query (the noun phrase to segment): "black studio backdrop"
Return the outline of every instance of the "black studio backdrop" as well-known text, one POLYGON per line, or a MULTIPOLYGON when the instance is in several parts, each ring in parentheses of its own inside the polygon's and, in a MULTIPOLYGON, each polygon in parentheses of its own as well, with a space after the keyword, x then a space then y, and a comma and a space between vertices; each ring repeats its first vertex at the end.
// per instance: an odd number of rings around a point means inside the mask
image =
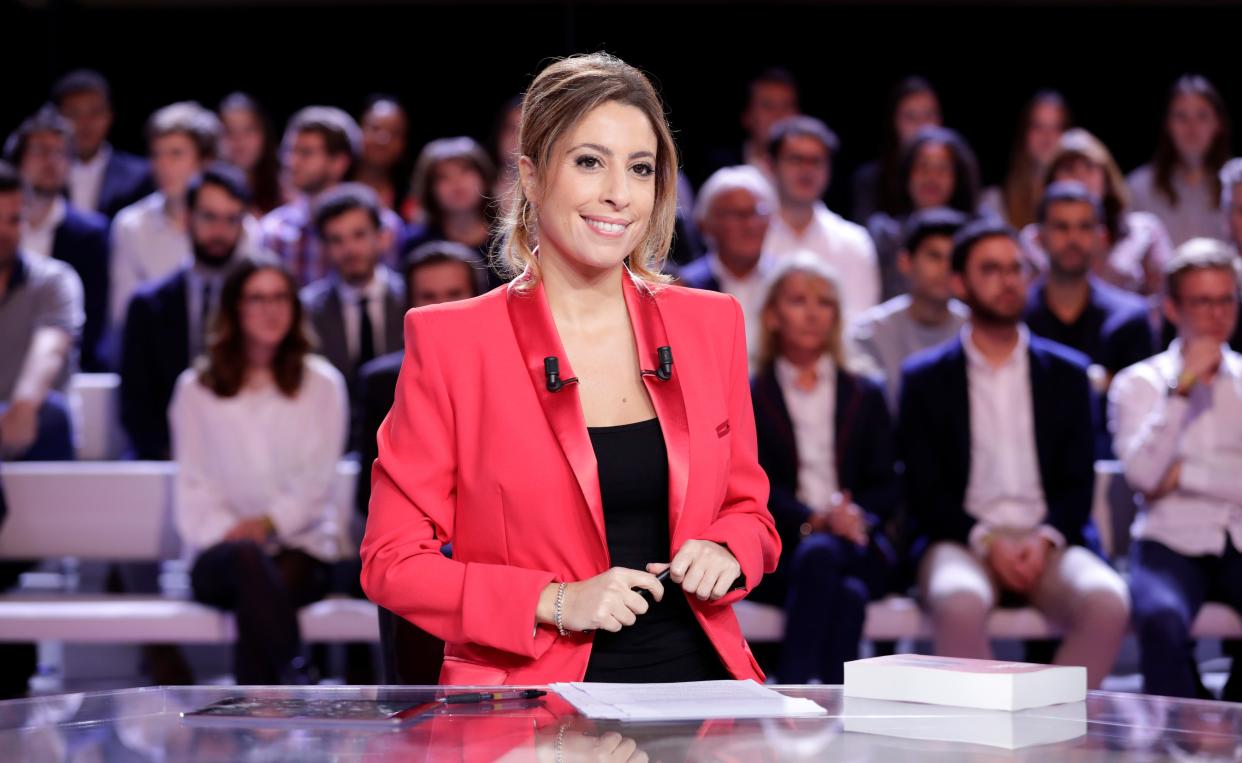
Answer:
POLYGON ((0 0, 0 63, 5 71, 0 126, 6 132, 43 100, 54 76, 77 66, 97 67, 113 81, 118 116, 113 143, 141 152, 143 120, 152 110, 174 100, 195 99, 212 106, 231 90, 243 89, 261 98, 279 122, 303 104, 330 103, 356 113, 369 92, 398 94, 412 113, 412 146, 452 133, 488 138, 500 103, 521 89, 548 57, 606 49, 652 73, 664 96, 688 173, 700 182, 709 148, 741 141, 738 113, 747 76, 767 65, 785 65, 802 80, 804 111, 824 118, 843 138, 829 201, 842 202, 852 168, 876 155, 887 90, 901 75, 923 74, 939 88, 947 122, 963 132, 979 154, 987 183, 1003 176, 1018 110, 1036 89, 1054 87, 1067 95, 1077 122, 1105 139, 1126 171, 1147 160, 1153 150, 1168 85, 1188 70, 1204 73, 1220 87, 1237 120, 1242 114, 1242 75, 1236 43, 1242 8, 1231 4, 1020 4, 844 3, 760 4, 567 3, 557 4, 318 4, 142 3, 54 0, 0 0))

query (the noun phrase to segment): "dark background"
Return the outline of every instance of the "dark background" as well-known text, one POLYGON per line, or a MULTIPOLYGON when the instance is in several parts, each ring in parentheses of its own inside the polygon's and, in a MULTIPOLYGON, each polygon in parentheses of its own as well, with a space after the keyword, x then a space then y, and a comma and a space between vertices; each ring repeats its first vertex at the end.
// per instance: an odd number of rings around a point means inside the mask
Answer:
MULTIPOLYGON (((939 88, 947 123, 961 130, 977 149, 987 183, 1003 175, 1019 107, 1037 88, 1056 87, 1068 97, 1077 122, 1104 138, 1126 171, 1147 160, 1154 147, 1168 85, 1181 73, 1196 71, 1214 80, 1239 117, 1242 81, 1238 40, 1242 8, 1222 3, 935 3, 668 4, 655 2, 528 4, 351 3, 347 5, 272 3, 246 7, 227 2, 70 2, 66 0, 0 0, 0 63, 5 71, 0 130, 6 132, 42 102, 54 77, 79 65, 98 68, 113 81, 118 118, 112 142, 142 152, 141 124, 152 110, 173 100, 195 99, 212 106, 231 90, 242 89, 260 97, 279 122, 303 104, 330 103, 356 113, 367 94, 382 90, 400 95, 412 114, 411 144, 415 149, 430 138, 463 133, 487 139, 500 104, 523 87, 548 57, 605 49, 652 73, 664 95, 688 173, 698 182, 704 177, 703 155, 716 145, 733 145, 742 139, 737 117, 747 76, 767 65, 787 65, 802 82, 804 111, 824 118, 844 139, 834 176, 839 180, 876 153, 888 89, 903 74, 924 74, 939 88)), ((848 183, 835 181, 830 196, 838 202, 848 183)))

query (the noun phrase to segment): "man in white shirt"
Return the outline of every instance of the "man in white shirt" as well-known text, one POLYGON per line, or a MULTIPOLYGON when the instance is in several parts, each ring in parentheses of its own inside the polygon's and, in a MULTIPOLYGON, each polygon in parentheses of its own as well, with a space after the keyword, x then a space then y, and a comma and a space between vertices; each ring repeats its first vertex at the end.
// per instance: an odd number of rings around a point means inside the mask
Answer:
POLYGON ((841 280, 842 314, 846 326, 862 312, 878 303, 880 295, 880 273, 874 245, 866 229, 830 211, 822 200, 830 181, 832 159, 839 149, 838 137, 821 121, 809 116, 797 116, 782 121, 774 126, 770 135, 769 148, 780 205, 779 214, 773 216, 765 243, 765 250, 779 259, 800 250, 812 251, 835 269, 841 280))
POLYGON ((727 293, 737 298, 743 310, 751 372, 757 371, 761 325, 760 316, 768 285, 766 277, 772 259, 764 256, 764 242, 770 218, 778 205, 775 192, 762 173, 753 167, 744 165, 719 169, 703 184, 696 201, 694 216, 708 243, 708 253, 682 268, 678 276, 686 286, 727 293))
MULTIPOLYGON (((130 299, 140 286, 166 277, 182 266, 192 255, 186 192, 191 182, 216 155, 222 125, 213 113, 195 102, 181 102, 164 107, 153 114, 147 124, 147 132, 154 173, 158 190, 119 213, 113 223, 110 292, 110 313, 114 325, 121 326, 130 299)), ((248 251, 259 234, 257 222, 248 216, 243 222, 246 229, 243 246, 248 251)))
POLYGON ((333 270, 332 274, 305 287, 301 295, 319 343, 318 349, 343 375, 352 389, 356 382, 359 368, 374 358, 403 349, 403 315, 406 308, 406 296, 401 277, 382 264, 381 260, 391 244, 391 232, 382 225, 382 207, 375 192, 362 184, 346 183, 329 190, 318 199, 314 212, 314 222, 323 251, 333 270))
POLYGON ((1086 666, 1089 686, 1096 688, 1109 673, 1128 624, 1127 586, 1108 564, 1088 548, 1095 533, 1089 518, 1093 492, 1094 406, 1083 355, 1031 334, 1018 322, 1026 300, 1017 233, 998 221, 986 219, 966 225, 953 240, 954 291, 971 308, 972 316, 958 340, 913 357, 905 366, 900 405, 899 440, 905 466, 908 503, 925 549, 919 565, 919 593, 934 622, 937 654, 988 659, 991 653, 986 630, 988 614, 1005 597, 1034 605, 1067 632, 1055 658, 1057 664, 1086 666))
POLYGON ((75 156, 68 172, 68 195, 72 205, 84 211, 96 211, 111 219, 122 209, 153 191, 150 167, 145 159, 113 148, 106 140, 113 123, 110 86, 101 74, 88 70, 77 70, 62 77, 52 89, 51 101, 63 116, 72 123, 75 156))
MULTIPOLYGON (((1178 327, 1178 337, 1167 351, 1124 370, 1114 381, 1109 397, 1114 446, 1130 485, 1143 495, 1143 506, 1132 528, 1131 587, 1146 693, 1181 697, 1208 697, 1195 670, 1190 627, 1203 602, 1217 599, 1242 612, 1242 412, 1242 357, 1225 344, 1235 328, 1239 296, 1237 256, 1226 243, 1210 239, 1193 239, 1180 247, 1167 266, 1165 316, 1178 327)), ((1236 659, 1223 695, 1227 701, 1242 701, 1242 661, 1236 659)))

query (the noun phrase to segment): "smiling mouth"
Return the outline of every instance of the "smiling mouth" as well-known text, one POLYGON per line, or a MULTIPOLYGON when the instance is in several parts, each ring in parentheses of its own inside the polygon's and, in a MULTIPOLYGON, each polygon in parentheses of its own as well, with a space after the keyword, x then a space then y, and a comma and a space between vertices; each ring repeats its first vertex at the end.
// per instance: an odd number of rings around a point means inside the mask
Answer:
POLYGON ((617 223, 609 222, 593 218, 583 217, 588 226, 597 231, 606 235, 614 236, 619 235, 625 231, 629 223, 617 223))

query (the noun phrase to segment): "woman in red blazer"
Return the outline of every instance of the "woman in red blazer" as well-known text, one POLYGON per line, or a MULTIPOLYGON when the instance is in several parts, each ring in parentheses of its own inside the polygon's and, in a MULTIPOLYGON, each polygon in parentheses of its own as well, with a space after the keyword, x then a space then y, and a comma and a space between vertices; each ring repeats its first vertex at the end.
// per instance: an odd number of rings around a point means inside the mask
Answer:
POLYGON ((670 243, 675 215, 675 151, 659 100, 644 75, 610 55, 596 54, 559 60, 539 75, 524 97, 519 178, 511 214, 502 227, 502 255, 517 279, 477 299, 410 311, 406 319, 406 352, 393 407, 379 433, 369 519, 362 547, 362 584, 370 599, 446 641, 442 684, 520 684, 588 680, 693 680, 712 677, 763 678, 730 607, 775 568, 781 546, 767 507, 768 482, 758 463, 742 313, 733 298, 670 286, 659 272, 670 243), (670 586, 656 579, 668 567, 670 586), (453 559, 439 553, 451 541, 453 559))

